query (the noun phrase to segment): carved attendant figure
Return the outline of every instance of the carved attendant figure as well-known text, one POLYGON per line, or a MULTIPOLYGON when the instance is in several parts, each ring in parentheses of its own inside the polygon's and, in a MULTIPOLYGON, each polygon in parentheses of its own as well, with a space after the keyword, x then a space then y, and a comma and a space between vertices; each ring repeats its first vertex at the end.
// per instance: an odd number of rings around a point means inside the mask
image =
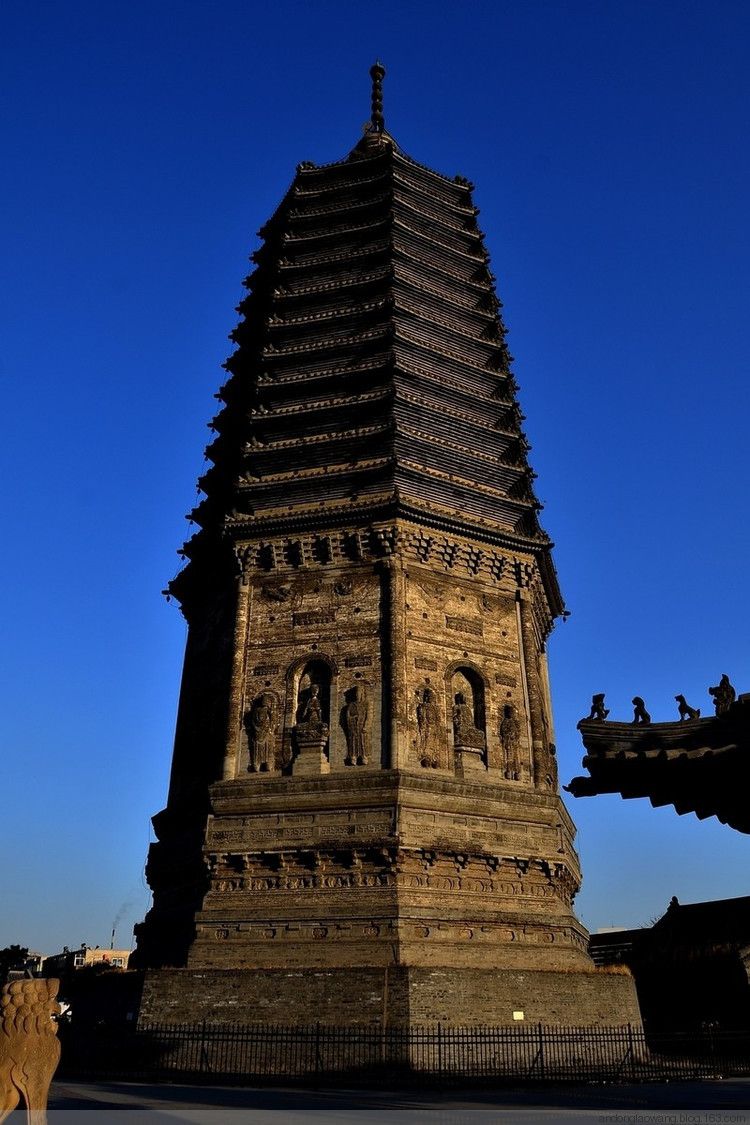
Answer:
POLYGON ((520 724, 516 716, 516 707, 512 704, 506 704, 503 708, 503 717, 500 724, 500 739, 504 754, 504 776, 510 780, 518 780, 520 776, 520 724))
POLYGON ((367 765, 369 758, 369 750, 367 730, 367 723, 369 708, 366 689, 364 685, 358 684, 351 691, 351 696, 344 710, 343 721, 347 744, 347 754, 344 764, 351 765, 367 765))
POLYGON ((263 693, 255 701, 245 720, 249 746, 249 768, 251 772, 267 771, 274 768, 275 760, 275 738, 276 730, 274 697, 269 693, 263 693))
POLYGON ((421 766, 437 768, 438 764, 439 744, 440 714, 435 701, 435 692, 430 688, 425 688, 416 709, 418 732, 418 745, 421 766))

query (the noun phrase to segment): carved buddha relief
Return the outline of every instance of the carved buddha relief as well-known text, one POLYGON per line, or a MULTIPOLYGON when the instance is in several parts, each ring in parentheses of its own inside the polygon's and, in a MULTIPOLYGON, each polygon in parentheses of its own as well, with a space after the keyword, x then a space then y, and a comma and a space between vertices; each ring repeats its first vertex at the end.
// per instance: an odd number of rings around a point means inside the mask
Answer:
POLYGON ((481 677, 474 669, 467 667, 456 668, 451 677, 453 743, 454 749, 465 748, 483 753, 486 744, 484 685, 481 677))
POLYGON ((297 686, 295 716, 295 726, 305 726, 312 728, 328 727, 330 723, 330 699, 331 673, 327 664, 319 660, 311 660, 302 668, 297 686))

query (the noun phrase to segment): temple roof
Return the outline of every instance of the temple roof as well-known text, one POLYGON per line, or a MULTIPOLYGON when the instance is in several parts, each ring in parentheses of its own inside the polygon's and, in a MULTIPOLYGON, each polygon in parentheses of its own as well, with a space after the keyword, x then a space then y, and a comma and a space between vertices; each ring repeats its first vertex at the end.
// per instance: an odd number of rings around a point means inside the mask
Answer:
MULTIPOLYGON (((248 294, 238 307, 243 319, 231 336, 238 347, 225 365, 230 376, 218 394, 223 407, 211 425, 217 435, 206 453, 213 465, 199 481, 205 496, 190 517, 209 533, 240 540, 400 515, 537 554, 554 617, 563 608, 549 554, 551 545, 540 525, 514 378, 492 274, 468 180, 443 176, 406 156, 384 128, 377 65, 373 69, 373 119, 364 136, 344 159, 325 165, 301 164, 280 206, 259 232, 263 243, 252 256, 256 270, 245 280, 248 294)), ((184 550, 188 558, 200 552, 201 532, 184 550)))
POLYGON ((605 793, 620 793, 623 798, 647 797, 654 806, 673 805, 679 814, 693 812, 701 819, 713 816, 739 831, 750 834, 750 806, 747 795, 750 778, 750 695, 744 695, 724 713, 713 717, 674 722, 638 725, 594 719, 583 719, 578 725, 587 753, 582 762, 590 776, 575 777, 565 789, 577 798, 605 793))

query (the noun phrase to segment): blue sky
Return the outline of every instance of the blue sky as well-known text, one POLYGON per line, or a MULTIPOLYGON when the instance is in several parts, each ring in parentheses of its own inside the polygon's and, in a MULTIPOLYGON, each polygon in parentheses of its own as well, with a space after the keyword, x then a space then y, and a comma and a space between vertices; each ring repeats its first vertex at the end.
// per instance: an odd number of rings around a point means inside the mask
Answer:
MULTIPOLYGON (((4 549, 0 557, 5 642, 0 657, 0 738, 4 776, 1 946, 14 940, 50 952, 64 944, 105 943, 118 914, 117 944, 126 946, 149 901, 142 875, 152 816, 164 804, 185 631, 179 611, 159 594, 177 569, 218 386, 255 233, 281 198, 300 160, 336 160, 353 146, 369 113, 369 66, 377 55, 386 63, 385 123, 409 154, 439 170, 471 177, 507 320, 537 481, 571 618, 553 636, 550 653, 562 780, 579 772, 581 749, 575 727, 594 691, 606 691, 613 717, 630 718, 630 697, 643 695, 655 719, 674 718, 674 693, 709 711, 706 687, 726 671, 740 690, 750 690, 746 577, 750 239, 747 57, 750 9, 744 2, 432 2, 143 2, 5 2, 0 15, 0 62, 4 79, 0 204, 4 221, 0 308, 4 549)), ((716 823, 605 797, 568 803, 578 825, 585 884, 577 908, 588 927, 649 922, 675 893, 683 901, 746 894, 750 840, 716 823)))

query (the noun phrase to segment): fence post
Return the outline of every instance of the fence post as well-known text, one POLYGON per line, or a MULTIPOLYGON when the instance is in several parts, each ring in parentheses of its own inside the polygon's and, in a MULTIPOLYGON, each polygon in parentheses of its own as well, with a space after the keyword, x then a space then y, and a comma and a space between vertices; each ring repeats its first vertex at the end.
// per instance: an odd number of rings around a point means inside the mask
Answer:
POLYGON ((315 1066, 316 1076, 320 1075, 322 1071, 322 1060, 320 1054, 320 1022, 318 1021, 315 1026, 315 1066))
POLYGON ((440 1078, 442 1079, 443 1068, 442 1063, 442 1032, 441 1023, 438 1021, 437 1030, 438 1054, 438 1073, 440 1078))
MULTIPOLYGON (((206 1020, 204 1019, 201 1025, 201 1035, 200 1058, 200 1073, 204 1072, 204 1065, 207 1061, 206 1052, 206 1020)), ((205 1069, 209 1069, 206 1065, 205 1069)))
POLYGON ((544 1041, 543 1026, 541 1021, 538 1026, 539 1048, 538 1046, 539 1069, 541 1078, 544 1079, 545 1075, 544 1048, 544 1041))
POLYGON ((631 1081, 635 1081, 635 1064, 634 1043, 632 1023, 628 1022, 628 1049, 630 1060, 631 1081))

